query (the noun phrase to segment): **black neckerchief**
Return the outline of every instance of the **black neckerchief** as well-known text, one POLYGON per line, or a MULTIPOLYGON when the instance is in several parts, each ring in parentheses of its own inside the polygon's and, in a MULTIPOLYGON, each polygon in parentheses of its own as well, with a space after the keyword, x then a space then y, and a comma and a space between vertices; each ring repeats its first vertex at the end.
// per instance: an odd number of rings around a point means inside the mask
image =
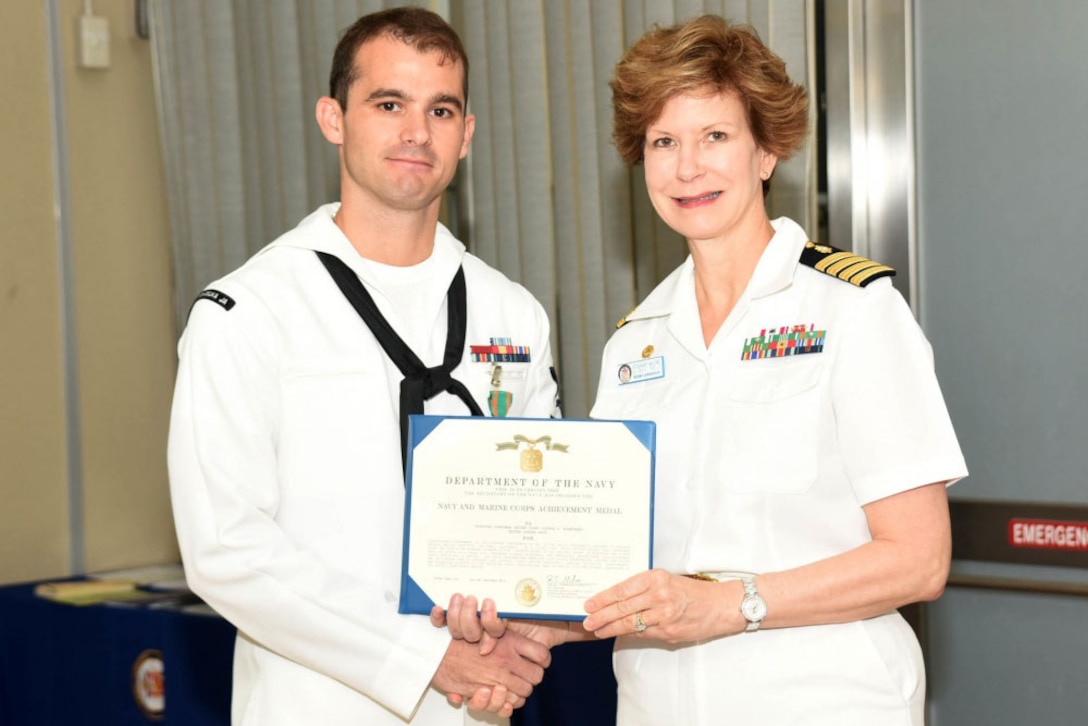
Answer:
POLYGON ((443 364, 428 369, 395 332, 381 313, 358 277, 344 262, 334 255, 318 251, 316 253, 342 292, 375 336, 387 355, 405 377, 400 384, 400 422, 402 469, 407 467, 408 415, 424 413, 424 402, 443 391, 456 395, 466 404, 473 416, 484 416, 482 411, 465 386, 451 375, 460 363, 464 349, 467 320, 466 291, 463 268, 459 267, 447 292, 448 326, 443 364))

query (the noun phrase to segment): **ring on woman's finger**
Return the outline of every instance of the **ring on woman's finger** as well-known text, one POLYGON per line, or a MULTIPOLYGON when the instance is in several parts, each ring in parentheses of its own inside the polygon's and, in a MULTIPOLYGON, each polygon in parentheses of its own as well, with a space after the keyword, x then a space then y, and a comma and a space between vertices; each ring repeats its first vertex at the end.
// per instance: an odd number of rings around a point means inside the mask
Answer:
POLYGON ((634 632, 638 633, 642 633, 646 630, 648 626, 644 621, 642 617, 642 611, 638 611, 640 612, 636 612, 635 619, 635 623, 634 632))

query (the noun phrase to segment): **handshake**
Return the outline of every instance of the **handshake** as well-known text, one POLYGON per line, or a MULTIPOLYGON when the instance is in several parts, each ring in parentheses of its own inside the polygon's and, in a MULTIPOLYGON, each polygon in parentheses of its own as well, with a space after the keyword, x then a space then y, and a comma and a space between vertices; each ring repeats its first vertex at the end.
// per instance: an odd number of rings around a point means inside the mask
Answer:
POLYGON ((448 628, 452 640, 431 684, 445 694, 451 704, 458 706, 464 703, 471 709, 493 712, 505 717, 524 705, 534 686, 540 683, 551 660, 550 648, 571 640, 590 638, 581 625, 567 621, 537 620, 504 620, 498 616, 495 604, 491 599, 484 599, 477 612, 477 599, 472 596, 453 595, 445 612, 439 605, 433 608, 430 615, 433 626, 448 628))
POLYGON ((507 716, 523 705, 535 686, 540 683, 551 660, 550 648, 565 642, 628 636, 657 639, 674 645, 743 632, 746 625, 738 609, 732 619, 723 617, 720 602, 739 602, 742 594, 740 581, 715 582, 709 578, 694 578, 656 569, 641 572, 585 600, 586 617, 581 623, 568 621, 501 619, 494 602, 485 598, 477 611, 477 598, 453 594, 446 610, 437 605, 429 613, 433 626, 448 628, 452 641, 431 682, 451 703, 507 716))

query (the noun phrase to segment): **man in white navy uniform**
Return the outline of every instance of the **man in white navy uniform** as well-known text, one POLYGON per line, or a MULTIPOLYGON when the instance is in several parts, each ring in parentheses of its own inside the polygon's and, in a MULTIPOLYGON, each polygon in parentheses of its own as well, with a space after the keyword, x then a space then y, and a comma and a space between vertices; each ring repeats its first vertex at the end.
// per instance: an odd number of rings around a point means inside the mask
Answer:
POLYGON ((169 465, 174 514, 187 577, 193 590, 237 627, 232 704, 233 724, 416 724, 502 723, 540 680, 550 658, 547 648, 511 631, 491 655, 430 625, 426 616, 398 614, 404 499, 403 429, 408 412, 546 417, 559 414, 546 314, 531 294, 473 256, 438 221, 442 194, 468 150, 475 120, 467 111, 467 59, 457 35, 435 14, 414 7, 367 14, 346 31, 334 55, 329 96, 318 100, 315 117, 325 138, 340 150, 341 202, 320 207, 238 269, 210 285, 195 302, 182 340, 169 443, 169 465), (469 352, 508 343, 522 354, 500 364, 469 352))

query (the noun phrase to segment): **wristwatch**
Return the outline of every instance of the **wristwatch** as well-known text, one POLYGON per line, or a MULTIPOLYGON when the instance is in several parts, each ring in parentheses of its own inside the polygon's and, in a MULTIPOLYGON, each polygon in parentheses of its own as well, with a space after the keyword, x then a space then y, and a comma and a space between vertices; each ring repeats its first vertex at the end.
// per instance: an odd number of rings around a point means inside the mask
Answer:
POLYGON ((745 632, 755 632, 759 627, 767 612, 766 604, 756 587, 754 577, 743 577, 742 582, 745 594, 739 609, 747 622, 745 632))

